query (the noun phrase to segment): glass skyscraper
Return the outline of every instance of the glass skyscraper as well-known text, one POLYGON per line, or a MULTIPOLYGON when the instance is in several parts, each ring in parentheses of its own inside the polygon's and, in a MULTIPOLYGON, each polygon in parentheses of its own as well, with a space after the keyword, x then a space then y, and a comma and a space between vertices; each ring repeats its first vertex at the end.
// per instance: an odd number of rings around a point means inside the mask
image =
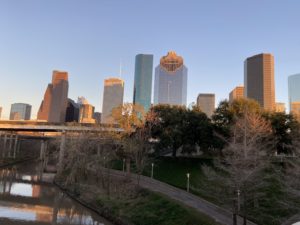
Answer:
POLYGON ((154 98, 154 103, 157 104, 184 105, 186 105, 187 99, 187 71, 188 71, 183 62, 183 57, 177 56, 175 52, 171 51, 172 52, 168 52, 167 56, 162 57, 160 61, 160 65, 157 66, 155 70, 154 98))
POLYGON ((30 120, 31 116, 31 110, 32 106, 28 104, 22 103, 15 103, 11 105, 10 118, 10 120, 30 120))
POLYGON ((147 111, 151 106, 152 83, 153 61, 153 55, 147 54, 137 54, 135 60, 135 68, 134 85, 133 102, 134 104, 138 104, 144 107, 144 110, 147 111))
POLYGON ((292 105, 293 103, 300 102, 300 74, 296 74, 288 77, 288 86, 289 104, 289 108, 291 112, 292 110, 292 105))
POLYGON ((114 123, 114 120, 111 114, 113 109, 122 105, 123 105, 124 86, 124 82, 122 79, 118 78, 109 78, 104 80, 104 87, 103 98, 102 111, 101 122, 104 123, 114 123))

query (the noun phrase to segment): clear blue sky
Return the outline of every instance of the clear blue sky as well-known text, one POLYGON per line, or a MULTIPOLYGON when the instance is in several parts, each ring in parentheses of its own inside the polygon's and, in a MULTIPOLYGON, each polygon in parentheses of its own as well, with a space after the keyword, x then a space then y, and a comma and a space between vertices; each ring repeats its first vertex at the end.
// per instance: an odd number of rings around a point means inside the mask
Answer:
POLYGON ((32 117, 35 117, 47 85, 51 80, 53 69, 69 71, 69 97, 75 99, 79 96, 85 96, 98 112, 102 110, 103 79, 110 76, 118 76, 120 59, 123 64, 123 78, 125 82, 125 101, 132 102, 134 67, 135 55, 139 53, 154 53, 154 66, 158 65, 160 57, 173 50, 183 57, 188 68, 188 103, 195 101, 198 94, 207 92, 216 94, 217 101, 226 98, 231 89, 243 83, 243 62, 247 57, 263 52, 272 53, 275 57, 275 69, 276 101, 287 102, 287 76, 300 72, 300 0, 253 0, 249 1, 231 0, 92 0, 0 0, 0 104, 4 109, 4 117, 8 117, 11 103, 24 102, 33 105, 32 117))

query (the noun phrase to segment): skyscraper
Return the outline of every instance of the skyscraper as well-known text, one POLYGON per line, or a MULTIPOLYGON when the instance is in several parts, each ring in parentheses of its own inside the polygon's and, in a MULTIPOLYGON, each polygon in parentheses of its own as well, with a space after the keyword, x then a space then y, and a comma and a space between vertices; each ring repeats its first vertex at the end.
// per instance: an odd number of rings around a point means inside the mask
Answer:
POLYGON ((285 107, 285 103, 280 102, 276 102, 276 107, 275 111, 278 112, 285 112, 286 111, 285 107))
POLYGON ((300 74, 296 74, 288 77, 288 86, 289 104, 289 108, 291 112, 292 110, 292 103, 295 102, 300 102, 300 74))
POLYGON ((296 102, 292 102, 291 105, 290 113, 299 121, 300 121, 300 101, 298 102, 294 101, 296 102))
POLYGON ((244 97, 244 86, 238 86, 236 87, 230 92, 229 97, 229 102, 231 102, 236 99, 239 99, 244 97))
POLYGON ((266 110, 275 110, 275 95, 274 72, 274 57, 270 54, 259 54, 246 59, 244 63, 244 77, 245 97, 250 98, 255 100, 266 110))
POLYGON ((72 100, 73 99, 68 99, 68 102, 66 112, 66 117, 65 122, 79 122, 79 105, 72 100))
POLYGON ((10 118, 10 120, 30 120, 31 116, 31 110, 32 106, 28 104, 22 103, 15 103, 11 105, 10 118))
POLYGON ((78 97, 78 99, 77 103, 79 106, 79 122, 82 123, 95 123, 94 115, 94 111, 95 107, 90 104, 89 103, 84 97, 78 97))
POLYGON ((184 64, 182 57, 175 55, 177 54, 174 51, 168 52, 167 56, 162 57, 160 61, 160 65, 157 66, 155 70, 154 98, 154 103, 157 104, 185 105, 187 100, 187 69, 184 64))
POLYGON ((112 110, 117 107, 123 104, 124 86, 124 82, 122 79, 116 78, 109 78, 104 80, 104 87, 103 100, 102 109, 101 122, 104 123, 113 123, 113 120, 111 116, 112 110))
POLYGON ((201 94, 199 94, 197 98, 197 105, 203 113, 204 112, 210 119, 213 114, 215 109, 215 94, 205 93, 201 94))
POLYGON ((60 123, 65 122, 66 116, 66 111, 68 103, 68 73, 66 72, 57 71, 53 71, 52 79, 52 83, 47 85, 48 86, 44 95, 44 98, 39 109, 37 119, 40 120, 45 120, 49 122, 53 122, 60 123))
POLYGON ((101 122, 101 113, 99 112, 94 112, 93 118, 95 119, 95 123, 100 124, 101 122))
POLYGON ((153 55, 145 54, 137 54, 135 60, 135 69, 134 84, 133 103, 136 104, 143 106, 145 111, 148 111, 151 105, 152 82, 153 60, 153 55))

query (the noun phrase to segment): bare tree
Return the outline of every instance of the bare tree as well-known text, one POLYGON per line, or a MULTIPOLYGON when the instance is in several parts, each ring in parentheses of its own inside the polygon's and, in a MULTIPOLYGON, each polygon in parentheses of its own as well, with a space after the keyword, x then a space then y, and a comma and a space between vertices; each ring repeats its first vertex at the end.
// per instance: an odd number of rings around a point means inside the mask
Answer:
POLYGON ((136 104, 126 103, 122 106, 118 107, 113 110, 112 115, 115 121, 119 123, 121 127, 125 131, 121 134, 121 138, 123 146, 123 150, 122 154, 126 160, 126 169, 129 176, 130 174, 130 162, 133 161, 135 165, 136 171, 138 175, 138 185, 140 176, 143 172, 146 165, 148 163, 149 155, 151 148, 150 137, 151 139, 151 130, 155 123, 157 118, 152 110, 145 114, 143 107, 136 104))
POLYGON ((222 173, 217 173, 209 168, 204 166, 203 170, 210 179, 218 179, 227 189, 227 195, 224 195, 224 190, 223 193, 223 197, 227 196, 227 201, 232 202, 233 210, 235 215, 242 213, 245 219, 247 216, 246 204, 250 196, 255 197, 255 187, 256 187, 262 184, 261 172, 268 166, 271 161, 269 157, 274 150, 272 138, 272 130, 269 123, 257 113, 244 110, 243 114, 236 119, 235 123, 232 127, 232 136, 229 140, 225 140, 227 145, 223 151, 223 156, 215 160, 215 165, 222 173))

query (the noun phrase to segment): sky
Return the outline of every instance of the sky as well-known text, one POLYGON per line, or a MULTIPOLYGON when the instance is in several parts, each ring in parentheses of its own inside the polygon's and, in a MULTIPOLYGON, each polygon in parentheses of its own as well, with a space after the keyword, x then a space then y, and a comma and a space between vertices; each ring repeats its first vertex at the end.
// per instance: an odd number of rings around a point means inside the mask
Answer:
POLYGON ((229 92, 236 86, 243 85, 244 69, 244 61, 247 57, 264 52, 273 54, 275 58, 275 86, 277 102, 288 102, 287 77, 300 72, 300 0, 253 0, 249 1, 235 0, 91 0, 0 0, 0 104, 3 108, 2 119, 8 118, 11 104, 19 102, 32 104, 32 118, 36 118, 37 112, 48 84, 51 80, 53 70, 61 70, 69 72, 69 98, 76 100, 78 96, 83 96, 95 107, 96 111, 102 111, 103 80, 108 77, 119 77, 120 63, 122 61, 122 71, 121 76, 125 83, 124 102, 132 102, 135 55, 141 53, 154 54, 154 67, 158 66, 160 58, 172 50, 184 58, 184 63, 188 69, 188 104, 195 102, 199 93, 216 93, 216 103, 228 97, 229 92))

